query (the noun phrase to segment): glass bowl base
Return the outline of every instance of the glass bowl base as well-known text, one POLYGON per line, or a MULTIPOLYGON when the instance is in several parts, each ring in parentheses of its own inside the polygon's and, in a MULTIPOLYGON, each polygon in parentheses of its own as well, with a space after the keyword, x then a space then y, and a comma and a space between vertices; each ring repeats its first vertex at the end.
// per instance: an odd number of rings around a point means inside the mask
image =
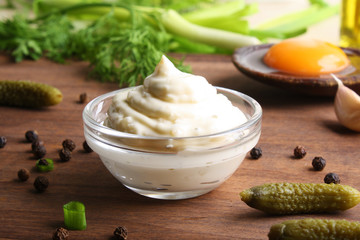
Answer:
POLYGON ((213 190, 214 189, 206 189, 189 191, 179 192, 163 192, 159 190, 157 191, 145 190, 132 187, 123 184, 124 186, 133 191, 143 196, 144 196, 155 199, 172 200, 177 200, 193 198, 207 193, 213 190))

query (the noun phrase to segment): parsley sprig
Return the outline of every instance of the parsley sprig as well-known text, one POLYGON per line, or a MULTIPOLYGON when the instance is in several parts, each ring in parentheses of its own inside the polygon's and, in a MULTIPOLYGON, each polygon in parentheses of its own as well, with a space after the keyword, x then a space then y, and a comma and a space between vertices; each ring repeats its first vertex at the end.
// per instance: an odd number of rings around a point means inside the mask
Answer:
POLYGON ((69 20, 64 16, 50 16, 34 25, 20 15, 16 15, 13 19, 8 19, 0 23, 0 50, 11 52, 11 53, 17 63, 27 58, 35 60, 39 59, 43 54, 53 60, 60 62, 64 62, 65 49, 70 39, 72 26, 69 20))
MULTIPOLYGON (((10 52, 16 62, 20 62, 24 59, 31 59, 36 60, 43 56, 60 63, 64 63, 68 58, 76 58, 90 62, 91 70, 90 75, 102 81, 119 83, 120 86, 132 86, 141 84, 145 77, 151 74, 163 54, 169 51, 170 36, 164 29, 156 14, 144 14, 134 11, 129 5, 130 18, 126 21, 120 21, 114 10, 100 17, 87 26, 77 29, 72 20, 64 14, 64 10, 42 16, 34 20, 28 20, 21 16, 17 15, 12 19, 6 20, 0 23, 0 50, 10 52)), ((183 65, 181 60, 172 59, 176 66, 185 71, 190 71, 189 67, 183 65)))

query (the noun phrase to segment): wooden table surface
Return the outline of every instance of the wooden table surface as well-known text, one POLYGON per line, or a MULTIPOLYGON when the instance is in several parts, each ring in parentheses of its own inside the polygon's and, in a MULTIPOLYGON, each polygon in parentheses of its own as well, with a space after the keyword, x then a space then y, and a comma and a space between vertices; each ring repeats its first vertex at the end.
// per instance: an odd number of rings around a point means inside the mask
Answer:
POLYGON ((272 87, 244 77, 233 65, 229 56, 206 56, 194 55, 186 57, 186 63, 191 64, 194 73, 204 76, 214 85, 235 89, 253 97, 260 103, 263 109, 262 134, 258 145, 263 149, 263 156, 258 160, 252 160, 247 157, 233 176, 217 189, 205 195, 192 199, 171 201, 150 199, 136 194, 121 185, 105 168, 96 153, 84 153, 81 146, 84 139, 82 117, 82 111, 85 105, 77 102, 81 93, 86 92, 89 99, 118 88, 117 84, 101 83, 87 78, 88 70, 87 63, 77 62, 61 65, 42 59, 36 62, 28 61, 17 64, 12 63, 8 57, 1 55, 0 60, 0 79, 26 79, 50 84, 63 91, 64 99, 59 105, 40 110, 34 110, 6 107, 0 107, 0 135, 6 136, 8 140, 7 144, 0 152, 0 239, 49 239, 56 228, 64 225, 62 205, 70 201, 75 200, 83 202, 86 207, 87 227, 86 231, 70 231, 71 239, 111 239, 114 228, 123 224, 128 229, 129 235, 128 239, 267 239, 267 234, 271 225, 287 219, 310 217, 337 219, 360 220, 360 205, 345 212, 321 215, 270 216, 250 208, 240 200, 239 192, 255 185, 272 182, 306 182, 321 183, 326 173, 331 172, 339 173, 341 183, 360 189, 360 150, 359 146, 360 134, 352 132, 344 128, 337 122, 333 107, 333 98, 300 95, 272 87), (54 171, 45 174, 50 180, 49 188, 43 193, 37 193, 33 186, 34 179, 40 174, 34 171, 35 160, 30 151, 30 144, 25 141, 24 132, 33 129, 37 130, 47 149, 47 156, 55 161, 54 171), (59 161, 58 154, 62 141, 67 138, 74 140, 77 146, 72 159, 65 163, 59 161), (327 161, 327 167, 321 172, 311 171, 311 161, 316 156, 323 156, 327 161), (308 152, 304 159, 296 160, 292 158, 293 150, 296 145, 304 145, 308 152), (17 171, 21 168, 31 169, 31 175, 28 181, 20 183, 17 179, 17 171))

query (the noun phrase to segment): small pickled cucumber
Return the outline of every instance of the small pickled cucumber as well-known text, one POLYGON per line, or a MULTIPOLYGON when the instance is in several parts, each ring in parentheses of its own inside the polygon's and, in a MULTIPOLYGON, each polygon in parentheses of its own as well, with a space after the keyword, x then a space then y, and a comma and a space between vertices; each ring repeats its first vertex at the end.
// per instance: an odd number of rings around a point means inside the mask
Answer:
POLYGON ((331 220, 319 219, 307 218, 309 219, 293 220, 288 220, 278 224, 272 226, 268 235, 269 240, 319 240, 344 239, 355 240, 360 239, 360 222, 350 222, 346 220, 331 220))
POLYGON ((28 81, 16 81, 0 80, 0 105, 20 107, 24 107, 37 108, 55 105, 61 102, 63 97, 61 91, 56 88, 46 84, 28 81))
POLYGON ((241 199, 243 201, 249 206, 267 213, 274 214, 288 214, 309 213, 330 212, 349 209, 357 205, 360 201, 360 192, 352 187, 346 185, 321 183, 317 184, 311 183, 271 183, 258 186, 245 190, 240 193, 241 199))

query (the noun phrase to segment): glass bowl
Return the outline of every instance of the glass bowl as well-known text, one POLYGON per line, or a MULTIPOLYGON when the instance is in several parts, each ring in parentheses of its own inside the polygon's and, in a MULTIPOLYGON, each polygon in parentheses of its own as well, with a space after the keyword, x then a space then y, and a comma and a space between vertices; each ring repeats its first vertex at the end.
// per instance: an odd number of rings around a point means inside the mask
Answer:
POLYGON ((107 111, 114 95, 121 91, 126 91, 130 89, 122 89, 99 96, 87 104, 83 112, 84 130, 85 138, 88 144, 99 156, 103 163, 113 176, 120 181, 123 185, 139 194, 156 199, 184 199, 199 196, 215 189, 231 176, 237 169, 247 154, 258 142, 261 132, 262 109, 258 102, 244 94, 233 90, 217 87, 217 91, 225 96, 246 115, 247 121, 236 128, 214 134, 192 137, 149 137, 121 132, 104 126, 103 123, 107 116, 107 111))

